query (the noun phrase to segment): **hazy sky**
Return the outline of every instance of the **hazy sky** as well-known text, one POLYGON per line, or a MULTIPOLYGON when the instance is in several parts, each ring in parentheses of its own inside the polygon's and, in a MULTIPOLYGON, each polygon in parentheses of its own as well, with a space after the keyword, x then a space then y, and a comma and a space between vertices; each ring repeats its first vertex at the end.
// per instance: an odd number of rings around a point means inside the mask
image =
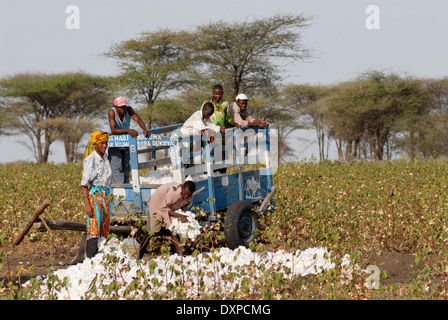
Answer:
MULTIPOLYGON (((219 20, 230 21, 241 21, 287 13, 313 16, 312 25, 303 32, 303 44, 314 52, 315 59, 309 62, 285 65, 284 83, 332 84, 353 79, 360 73, 372 69, 391 71, 422 77, 442 78, 448 76, 448 0, 368 0, 275 0, 228 0, 224 1, 182 0, 131 0, 123 1, 107 0, 73 1, 57 0, 24 1, 1 0, 2 25, 0 29, 0 78, 23 72, 57 73, 81 70, 92 74, 115 75, 117 71, 114 62, 101 56, 112 44, 135 37, 140 32, 166 28, 175 29, 188 29, 197 25, 219 20), (70 5, 79 8, 79 28, 70 29, 66 26, 76 26, 72 10, 67 9, 70 5), (376 10, 365 12, 370 5, 374 5, 376 10)), ((0 148, 9 152, 0 152, 0 162, 23 160, 35 161, 33 155, 17 142, 17 138, 0 137, 0 148)), ((310 136, 307 143, 296 141, 298 158, 316 154, 313 132, 298 132, 303 137, 310 136)), ((52 146, 50 161, 66 161, 60 143, 52 146)))

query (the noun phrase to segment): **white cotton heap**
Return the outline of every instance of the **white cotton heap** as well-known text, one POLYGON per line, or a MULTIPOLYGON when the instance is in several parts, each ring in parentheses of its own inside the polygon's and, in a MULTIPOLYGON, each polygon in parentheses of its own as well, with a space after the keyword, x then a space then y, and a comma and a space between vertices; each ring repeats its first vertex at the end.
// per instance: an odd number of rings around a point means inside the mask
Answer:
POLYGON ((175 234, 180 236, 181 238, 185 238, 189 239, 193 241, 200 235, 201 231, 201 226, 195 218, 195 214, 189 211, 185 212, 179 209, 175 212, 185 215, 187 218, 188 222, 186 223, 181 222, 180 218, 174 218, 168 228, 171 231, 175 234))
MULTIPOLYGON (((144 176, 140 177, 140 184, 163 184, 175 181, 173 180, 172 167, 170 166, 164 166, 162 167, 158 167, 157 170, 152 170, 144 176)), ((185 178, 186 182, 190 180, 195 182, 205 180, 209 177, 205 173, 199 174, 195 174, 191 176, 190 175, 185 178)), ((214 172, 213 177, 226 175, 219 172, 214 172)))
MULTIPOLYGON (((183 212, 180 210, 175 211, 182 214, 187 215, 188 223, 183 223, 178 219, 173 219, 169 227, 169 228, 173 233, 194 241, 199 235, 201 231, 201 227, 199 223, 195 220, 195 214, 189 211, 183 212)), ((151 171, 143 177, 140 177, 140 182, 143 184, 162 184, 166 183, 173 182, 172 170, 171 166, 163 166, 165 167, 160 167, 155 170, 151 171)), ((206 180, 208 175, 204 174, 196 174, 193 176, 187 176, 185 180, 197 181, 206 180)), ((214 173, 214 176, 218 176, 223 175, 220 173, 214 173)))
POLYGON ((165 166, 163 167, 158 167, 157 170, 153 170, 149 172, 144 176, 140 178, 140 183, 143 184, 163 184, 175 181, 173 179, 172 171, 170 166, 165 166))
MULTIPOLYGON (((343 258, 341 265, 337 266, 331 259, 332 253, 326 248, 309 248, 303 251, 287 252, 280 250, 276 252, 254 252, 242 246, 234 250, 227 248, 219 248, 193 256, 180 257, 179 255, 159 256, 149 261, 138 262, 127 253, 123 248, 124 243, 112 238, 106 244, 103 238, 99 243, 99 253, 91 259, 87 258, 83 262, 65 269, 56 270, 53 274, 65 285, 55 285, 54 277, 40 282, 40 294, 38 299, 49 299, 51 294, 53 298, 76 300, 107 296, 107 286, 113 283, 117 286, 116 297, 120 299, 127 299, 126 290, 130 284, 139 277, 143 277, 140 283, 157 284, 150 287, 151 293, 164 294, 168 292, 172 286, 181 283, 187 298, 194 298, 201 294, 208 294, 219 292, 223 299, 228 297, 239 288, 244 280, 262 277, 265 270, 282 270, 285 278, 301 275, 317 274, 338 267, 351 273, 350 259, 347 253, 343 258), (48 281, 52 281, 53 285, 48 286, 48 281), (233 280, 228 282, 230 276, 233 280)), ((133 289, 132 294, 133 300, 143 298, 147 292, 148 287, 142 289, 138 288, 133 289)), ((24 286, 32 287, 29 280, 24 286)))

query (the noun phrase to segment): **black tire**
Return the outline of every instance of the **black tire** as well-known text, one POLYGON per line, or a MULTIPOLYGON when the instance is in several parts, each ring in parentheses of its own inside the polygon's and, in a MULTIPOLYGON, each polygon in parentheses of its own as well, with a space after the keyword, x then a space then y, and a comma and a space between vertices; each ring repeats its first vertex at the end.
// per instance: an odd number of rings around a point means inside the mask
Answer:
POLYGON ((227 210, 224 222, 224 233, 227 244, 230 249, 234 249, 240 246, 250 247, 248 245, 256 239, 259 231, 259 215, 253 210, 254 206, 252 203, 245 201, 236 201, 230 205, 227 210))

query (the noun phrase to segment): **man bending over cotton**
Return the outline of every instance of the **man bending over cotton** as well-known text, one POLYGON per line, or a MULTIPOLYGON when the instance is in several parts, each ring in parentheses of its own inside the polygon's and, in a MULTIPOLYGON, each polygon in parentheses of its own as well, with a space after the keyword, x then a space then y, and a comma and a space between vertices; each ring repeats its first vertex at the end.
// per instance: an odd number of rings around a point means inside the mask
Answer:
POLYGON ((172 233, 168 228, 174 218, 180 218, 183 223, 188 223, 187 216, 174 212, 179 209, 186 211, 193 201, 193 194, 195 190, 195 183, 192 181, 187 181, 182 184, 175 182, 166 183, 159 187, 152 195, 148 203, 149 211, 147 218, 147 232, 144 236, 140 247, 139 258, 141 260, 146 251, 150 238, 152 234, 161 234, 162 231, 170 234, 177 253, 181 255, 183 254, 181 241, 179 236, 172 233))

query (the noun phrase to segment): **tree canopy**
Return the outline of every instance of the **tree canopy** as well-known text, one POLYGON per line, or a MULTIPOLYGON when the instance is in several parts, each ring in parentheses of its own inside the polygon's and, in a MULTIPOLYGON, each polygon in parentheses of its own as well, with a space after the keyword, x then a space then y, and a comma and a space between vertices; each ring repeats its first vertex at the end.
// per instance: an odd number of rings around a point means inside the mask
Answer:
POLYGON ((137 102, 143 102, 148 108, 147 112, 148 120, 148 127, 151 128, 151 122, 152 106, 161 95, 179 91, 192 81, 194 73, 195 65, 186 44, 189 34, 185 32, 177 32, 169 30, 162 30, 154 32, 143 32, 137 38, 124 41, 113 45, 105 55, 115 60, 119 68, 120 73, 116 80, 120 90, 124 91, 130 97, 135 98, 137 102))
MULTIPOLYGON (((134 38, 113 44, 104 54, 116 62, 118 69, 117 77, 101 77, 80 72, 55 74, 18 74, 0 79, 0 107, 4 115, 0 122, 0 135, 23 133, 29 138, 28 145, 40 163, 48 161, 51 144, 58 139, 64 142, 67 161, 74 161, 81 138, 95 126, 93 120, 112 104, 112 93, 122 95, 136 102, 135 108, 142 117, 148 119, 148 127, 168 125, 185 121, 192 113, 200 108, 204 99, 210 97, 211 89, 216 83, 224 86, 224 100, 232 102, 237 94, 244 93, 250 97, 249 109, 256 118, 268 120, 279 132, 279 150, 283 157, 293 150, 294 141, 288 138, 296 129, 314 129, 319 147, 319 160, 327 160, 330 143, 335 141, 340 161, 363 157, 377 161, 393 157, 391 153, 404 152, 411 158, 448 155, 448 79, 423 79, 378 71, 368 71, 353 79, 327 86, 294 83, 285 85, 285 65, 312 59, 312 52, 302 42, 302 34, 312 22, 312 16, 285 14, 243 21, 223 21, 211 22, 178 31, 168 29, 142 32, 134 38)), ((107 118, 103 115, 101 121, 107 124, 107 118)))
POLYGON ((28 147, 34 152, 37 161, 41 163, 47 162, 50 154, 50 146, 54 141, 59 139, 63 141, 65 145, 67 160, 72 161, 75 155, 71 154, 67 150, 74 150, 74 144, 78 144, 82 136, 76 135, 69 129, 78 130, 82 128, 83 134, 93 126, 92 120, 111 102, 110 88, 110 79, 79 72, 77 73, 51 74, 19 74, 0 80, 0 96, 2 97, 1 110, 8 120, 4 125, 4 129, 10 134, 21 133, 26 135, 29 139, 28 147), (81 127, 77 126, 73 127, 65 125, 57 125, 63 119, 71 119, 71 125, 75 119, 83 119, 84 123, 81 127), (86 126, 85 121, 91 121, 92 126, 86 126), (75 136, 80 138, 76 141, 72 140, 75 136))
POLYGON ((195 30, 196 35, 191 45, 198 58, 205 66, 208 77, 216 82, 221 83, 231 91, 233 97, 242 92, 253 95, 267 96, 276 90, 276 84, 280 77, 280 68, 278 64, 280 60, 285 59, 294 62, 299 60, 303 61, 311 57, 311 53, 301 42, 302 31, 310 24, 311 18, 300 15, 277 15, 272 17, 256 19, 254 21, 234 22, 226 22, 220 21, 197 26, 195 30))

